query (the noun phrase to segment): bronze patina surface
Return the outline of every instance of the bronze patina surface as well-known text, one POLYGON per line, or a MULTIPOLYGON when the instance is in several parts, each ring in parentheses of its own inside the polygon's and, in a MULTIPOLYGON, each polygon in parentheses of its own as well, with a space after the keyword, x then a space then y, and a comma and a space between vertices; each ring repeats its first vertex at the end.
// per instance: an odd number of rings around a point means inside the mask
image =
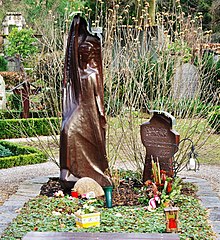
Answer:
POLYGON ((65 60, 63 86, 63 104, 62 123, 60 139, 60 154, 61 180, 68 181, 70 174, 77 178, 88 177, 92 178, 102 186, 107 186, 112 185, 110 178, 104 173, 108 168, 108 163, 106 155, 105 140, 105 135, 106 121, 104 109, 104 101, 103 78, 102 68, 101 47, 101 43, 99 38, 88 31, 86 22, 81 16, 75 16, 73 20, 69 34, 65 60))
POLYGON ((153 111, 154 113, 153 117, 151 118, 149 122, 146 122, 141 125, 141 136, 142 142, 146 148, 146 155, 144 168, 143 179, 144 183, 147 180, 152 179, 152 157, 155 161, 159 160, 161 170, 164 170, 168 176, 173 177, 173 157, 175 153, 176 153, 178 149, 178 145, 180 136, 176 131, 172 129, 173 125, 174 119, 171 115, 165 112, 161 112, 153 111))

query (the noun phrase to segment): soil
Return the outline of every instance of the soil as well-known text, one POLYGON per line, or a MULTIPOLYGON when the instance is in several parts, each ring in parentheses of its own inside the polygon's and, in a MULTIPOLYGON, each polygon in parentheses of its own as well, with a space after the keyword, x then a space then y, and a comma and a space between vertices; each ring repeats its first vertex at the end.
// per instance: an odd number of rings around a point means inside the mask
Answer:
MULTIPOLYGON (((122 206, 120 205, 126 206, 141 205, 138 201, 139 197, 140 197, 137 190, 134 190, 141 187, 142 186, 132 181, 121 181, 120 185, 116 188, 116 187, 113 188, 112 199, 112 205, 115 206, 122 206)), ((70 194, 70 190, 65 190, 62 186, 62 184, 58 178, 50 178, 48 182, 41 187, 41 190, 40 195, 45 195, 49 197, 53 196, 56 191, 62 190, 66 196, 66 194, 70 194)), ((104 197, 100 197, 99 199, 104 200, 104 197)))
MULTIPOLYGON (((113 188, 112 199, 112 205, 115 206, 134 206, 141 205, 141 203, 137 200, 140 198, 140 194, 138 193, 138 189, 139 189, 143 186, 139 184, 140 183, 130 180, 125 180, 121 181, 119 186, 113 188)), ((50 178, 48 182, 42 186, 41 190, 40 195, 45 195, 49 197, 53 196, 56 191, 62 190, 66 196, 68 193, 70 196, 70 190, 66 190, 62 187, 62 183, 60 182, 59 178, 50 178)), ((186 187, 188 186, 183 186, 182 191, 183 194, 190 195, 194 195, 195 197, 195 191, 190 188, 186 187)), ((106 200, 102 197, 98 199, 104 200, 106 200)))

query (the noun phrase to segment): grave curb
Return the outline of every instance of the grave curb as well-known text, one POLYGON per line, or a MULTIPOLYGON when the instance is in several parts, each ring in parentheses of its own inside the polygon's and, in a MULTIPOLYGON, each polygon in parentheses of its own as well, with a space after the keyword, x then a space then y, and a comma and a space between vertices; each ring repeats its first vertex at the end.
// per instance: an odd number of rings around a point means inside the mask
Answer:
POLYGON ((13 219, 16 218, 19 213, 19 209, 22 208, 27 201, 34 198, 39 195, 42 185, 48 181, 50 177, 59 177, 57 176, 45 176, 43 177, 39 177, 32 179, 26 180, 20 184, 16 193, 10 196, 8 200, 7 199, 1 207, 0 205, 0 238, 5 229, 6 229, 13 219))
POLYGON ((209 222, 212 227, 212 229, 216 234, 216 240, 220 240, 220 200, 216 193, 213 191, 211 187, 209 182, 207 180, 200 178, 190 177, 186 177, 183 180, 184 182, 188 182, 196 184, 198 186, 198 190, 197 195, 200 201, 202 206, 208 210, 209 218, 209 222))
MULTIPOLYGON (((29 180, 25 180, 19 187, 16 193, 10 196, 0 208, 0 238, 4 231, 14 218, 16 218, 19 213, 19 209, 22 208, 27 201, 39 195, 40 191, 42 185, 47 182, 50 177, 59 177, 57 176, 43 176, 45 177, 40 177, 29 180)), ((197 195, 200 200, 202 205, 209 211, 209 221, 211 226, 213 230, 216 234, 216 240, 220 240, 220 200, 212 189, 210 193, 210 185, 208 181, 204 179, 192 177, 185 177, 184 181, 194 183, 199 187, 197 195)))

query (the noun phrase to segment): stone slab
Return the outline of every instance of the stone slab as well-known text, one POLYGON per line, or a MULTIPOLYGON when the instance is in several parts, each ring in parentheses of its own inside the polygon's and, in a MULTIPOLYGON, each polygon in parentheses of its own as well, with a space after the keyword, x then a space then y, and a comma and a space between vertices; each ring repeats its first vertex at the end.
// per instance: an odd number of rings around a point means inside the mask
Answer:
POLYGON ((179 236, 178 234, 170 233, 89 233, 83 232, 79 233, 69 232, 29 232, 24 236, 23 240, 55 240, 53 239, 60 240, 68 240, 72 239, 77 240, 98 240, 96 239, 103 240, 146 240, 162 240, 160 239, 167 240, 179 240, 179 236))
POLYGON ((218 197, 211 197, 203 196, 199 196, 199 198, 201 201, 204 207, 209 208, 213 208, 215 209, 220 208, 220 202, 218 197))
POLYGON ((146 153, 145 160, 143 176, 143 182, 148 181, 146 180, 152 179, 152 159, 154 162, 158 161, 160 165, 160 169, 166 171, 166 175, 172 177, 173 175, 173 158, 174 154, 178 151, 179 135, 176 131, 172 129, 173 122, 170 116, 173 118, 170 114, 169 116, 164 112, 154 111, 154 115, 149 121, 144 123, 140 125, 141 140, 146 149, 146 153))
POLYGON ((205 183, 209 186, 207 183, 207 180, 203 179, 194 178, 188 177, 183 180, 186 182, 187 182, 199 184, 205 183))
POLYGON ((10 212, 14 212, 20 208, 17 208, 17 207, 13 205, 7 206, 4 205, 0 207, 0 213, 10 212))
POLYGON ((19 191, 15 194, 20 197, 33 198, 39 195, 39 193, 36 193, 26 192, 19 191))
MULTIPOLYGON (((213 231, 220 235, 220 221, 216 221, 212 223, 213 229, 213 231)), ((220 237, 219 235, 218 237, 220 237)))
MULTIPOLYGON (((38 185, 38 183, 41 187, 42 185, 43 184, 49 180, 47 179, 51 178, 47 176, 45 177, 40 177, 32 179, 27 182, 31 183, 30 182, 38 185)), ((50 176, 53 177, 55 176, 50 176)))
MULTIPOLYGON (((209 219, 212 221, 220 221, 220 209, 219 208, 215 210, 211 210, 210 214, 209 215, 209 219)), ((219 225, 220 227, 220 224, 219 225)))
POLYGON ((16 194, 17 195, 12 195, 8 200, 8 201, 19 202, 24 201, 28 201, 30 198, 27 196, 18 195, 16 194))
POLYGON ((22 201, 8 201, 4 203, 4 206, 13 206, 19 209, 19 208, 23 207, 26 201, 24 200, 22 201))
POLYGON ((9 224, 12 220, 13 219, 19 214, 13 213, 15 214, 11 214, 7 213, 8 214, 0 214, 0 225, 9 224))
MULTIPOLYGON (((206 188, 208 189, 202 189, 198 190, 197 195, 201 196, 205 196, 209 197, 211 192, 212 192, 212 189, 210 188, 206 188)), ((212 193, 212 197, 218 197, 216 193, 212 193)))

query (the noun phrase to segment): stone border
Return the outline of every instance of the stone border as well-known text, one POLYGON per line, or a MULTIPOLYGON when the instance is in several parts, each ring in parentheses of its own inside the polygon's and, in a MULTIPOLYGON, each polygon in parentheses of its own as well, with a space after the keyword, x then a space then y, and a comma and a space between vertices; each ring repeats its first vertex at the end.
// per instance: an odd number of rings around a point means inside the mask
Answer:
POLYGON ((204 179, 192 177, 186 177, 186 179, 182 179, 186 182, 194 183, 198 186, 198 190, 197 195, 201 202, 202 206, 204 206, 208 211, 209 215, 210 225, 211 225, 213 230, 216 234, 216 240, 220 240, 220 200, 217 194, 214 192, 213 191, 208 181, 204 179))
POLYGON ((29 180, 25 180, 19 187, 17 191, 14 195, 11 195, 9 199, 5 201, 3 205, 1 206, 0 207, 0 238, 5 229, 7 228, 9 223, 15 218, 16 218, 19 213, 19 209, 22 208, 27 201, 39 195, 42 185, 47 182, 50 177, 55 177, 53 176, 48 176, 44 177, 40 177, 33 179, 29 180))
MULTIPOLYGON (((39 195, 42 185, 48 181, 50 177, 59 177, 57 176, 47 176, 43 177, 39 177, 34 179, 24 181, 19 187, 17 192, 8 199, 0 208, 0 237, 9 224, 19 213, 19 209, 22 208, 27 201, 39 195)), ((215 192, 213 192, 210 185, 208 181, 204 179, 191 177, 186 177, 183 181, 194 183, 198 186, 198 190, 197 194, 203 206, 209 211, 209 215, 210 223, 217 237, 216 240, 220 240, 220 200, 215 192)))

